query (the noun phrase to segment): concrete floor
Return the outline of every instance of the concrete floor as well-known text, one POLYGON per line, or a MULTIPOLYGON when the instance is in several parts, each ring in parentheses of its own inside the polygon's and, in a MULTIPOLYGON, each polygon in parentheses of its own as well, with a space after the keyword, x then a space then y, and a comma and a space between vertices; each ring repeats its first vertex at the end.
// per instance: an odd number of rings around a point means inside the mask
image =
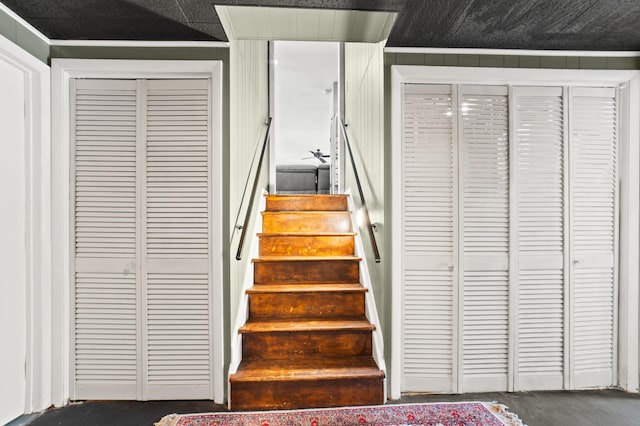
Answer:
MULTIPOLYGON (((455 401, 496 401, 506 405, 529 426, 625 426, 640 425, 640 394, 630 394, 615 390, 598 390, 600 391, 499 393, 488 393, 453 395, 406 395, 400 400, 388 403, 409 403, 455 401)), ((72 426, 150 426, 166 414, 222 411, 226 411, 226 406, 216 405, 209 401, 155 401, 151 402, 89 402, 74 404, 58 409, 51 409, 34 418, 24 418, 8 425, 51 426, 55 425, 72 426)))

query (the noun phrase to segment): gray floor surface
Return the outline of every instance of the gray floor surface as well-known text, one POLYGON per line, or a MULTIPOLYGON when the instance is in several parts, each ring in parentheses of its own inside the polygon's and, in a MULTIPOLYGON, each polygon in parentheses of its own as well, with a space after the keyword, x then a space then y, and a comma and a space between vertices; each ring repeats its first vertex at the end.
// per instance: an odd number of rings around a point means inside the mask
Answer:
MULTIPOLYGON (((427 395, 423 394, 405 395, 402 399, 388 402, 391 403, 406 403, 468 401, 495 401, 506 405, 529 426, 625 426, 640 425, 640 395, 614 390, 563 392, 486 393, 453 395, 427 395)), ((226 407, 207 401, 154 401, 152 402, 93 402, 75 403, 66 407, 48 410, 36 417, 19 419, 9 425, 50 426, 56 425, 73 426, 151 426, 166 414, 222 411, 226 411, 226 407)))

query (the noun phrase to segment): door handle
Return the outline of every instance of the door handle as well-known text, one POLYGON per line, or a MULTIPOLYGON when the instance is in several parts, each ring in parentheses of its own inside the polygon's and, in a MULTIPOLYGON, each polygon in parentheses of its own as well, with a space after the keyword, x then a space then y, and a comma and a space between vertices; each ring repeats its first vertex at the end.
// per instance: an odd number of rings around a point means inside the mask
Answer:
POLYGON ((454 268, 454 264, 451 262, 450 262, 447 264, 447 268, 452 271, 454 268))
POLYGON ((582 264, 583 263, 583 259, 581 258, 576 258, 578 259, 574 259, 573 264, 574 262, 574 265, 582 264))

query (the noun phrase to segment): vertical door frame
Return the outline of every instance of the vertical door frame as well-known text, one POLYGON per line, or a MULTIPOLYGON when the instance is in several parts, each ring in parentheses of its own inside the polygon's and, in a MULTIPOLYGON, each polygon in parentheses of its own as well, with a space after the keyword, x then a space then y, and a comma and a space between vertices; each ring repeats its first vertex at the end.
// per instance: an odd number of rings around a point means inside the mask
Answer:
MULTIPOLYGON (((640 243, 639 223, 640 219, 640 185, 638 156, 640 140, 640 129, 637 118, 640 114, 640 70, 596 70, 487 68, 479 67, 435 67, 404 65, 393 65, 391 69, 391 193, 392 211, 398 213, 402 200, 401 171, 402 111, 402 85, 406 83, 449 84, 519 85, 590 86, 621 86, 626 92, 626 104, 621 106, 623 123, 620 134, 620 152, 630 154, 620 158, 623 162, 619 175, 621 187, 620 208, 621 225, 618 232, 626 237, 619 240, 620 271, 619 275, 618 354, 617 365, 619 386, 627 391, 638 392, 640 359, 638 349, 640 329, 638 325, 639 296, 639 277, 637 265, 640 243)), ((401 268, 402 238, 402 216, 396 213, 391 218, 392 251, 391 272, 392 281, 395 285, 392 291, 391 310, 391 360, 390 397, 395 400, 401 396, 402 382, 402 272, 401 268)), ((514 339, 513 329, 509 337, 514 339)))
POLYGON ((26 215, 25 254, 26 265, 25 276, 25 318, 18 319, 25 325, 25 373, 24 413, 32 413, 46 408, 52 403, 51 378, 56 372, 52 365, 52 351, 56 346, 51 337, 50 330, 52 313, 50 280, 52 268, 51 223, 51 150, 50 129, 51 111, 50 68, 45 64, 10 40, 0 34, 0 61, 8 65, 22 74, 24 79, 24 139, 14 143, 23 143, 25 151, 25 205, 16 208, 23 208, 26 215))
POLYGON ((65 405, 69 400, 73 374, 71 362, 71 318, 73 307, 70 290, 72 285, 71 236, 70 182, 72 178, 70 159, 70 80, 78 78, 115 79, 207 79, 211 81, 213 91, 219 95, 212 99, 210 116, 212 120, 211 145, 212 165, 212 204, 220 206, 213 214, 210 234, 219 236, 211 248, 211 272, 213 311, 217 313, 213 321, 213 340, 215 350, 212 354, 212 368, 215 379, 212 385, 213 400, 217 403, 222 403, 224 399, 226 377, 224 373, 224 333, 225 323, 223 297, 223 159, 223 96, 222 61, 107 60, 63 59, 52 59, 51 77, 52 81, 52 221, 52 265, 60 265, 53 270, 52 279, 52 341, 61 343, 53 346, 52 387, 55 405, 65 405))
POLYGON ((147 148, 148 102, 148 80, 139 78, 136 83, 136 109, 137 126, 136 133, 136 199, 136 279, 137 307, 136 311, 137 337, 137 393, 138 399, 147 400, 148 385, 147 381, 149 360, 148 345, 148 337, 145 332, 148 327, 147 307, 148 303, 148 288, 147 277, 148 271, 146 215, 147 209, 147 148))
POLYGON ((517 326, 519 317, 519 288, 518 284, 519 258, 518 252, 519 242, 519 223, 516 215, 510 213, 518 211, 519 191, 517 167, 518 161, 518 149, 515 123, 518 118, 514 101, 516 91, 512 85, 508 85, 508 136, 509 170, 509 233, 508 275, 509 279, 508 289, 509 293, 508 298, 508 333, 509 337, 508 348, 508 373, 507 390, 511 392, 519 388, 519 375, 515 373, 519 370, 519 330, 517 326))
POLYGON ((460 113, 462 106, 462 95, 459 85, 453 84, 451 88, 453 113, 452 118, 454 124, 452 133, 454 156, 453 174, 454 178, 454 225, 453 248, 454 252, 453 279, 453 293, 454 317, 452 323, 454 340, 453 353, 455 358, 452 364, 454 381, 454 391, 458 393, 462 392, 464 375, 463 342, 464 335, 463 331, 464 325, 464 231, 464 200, 462 188, 464 187, 464 145, 461 138, 463 134, 463 120, 460 113))
MULTIPOLYGON (((562 94, 563 104, 563 203, 565 207, 563 214, 563 238, 564 242, 563 249, 563 283, 569 283, 571 278, 570 272, 572 265, 571 255, 572 251, 571 245, 571 241, 568 237, 569 233, 569 226, 572 215, 572 202, 569 196, 572 192, 571 184, 572 185, 570 161, 571 155, 570 142, 571 126, 569 110, 570 98, 570 90, 568 86, 563 86, 562 94)), ((564 387, 569 388, 573 387, 571 371, 571 365, 570 350, 572 337, 571 330, 572 309, 571 298, 571 287, 568 285, 564 285, 564 319, 563 336, 565 336, 563 350, 563 361, 564 369, 563 373, 564 387)))
MULTIPOLYGON (((634 392, 639 391, 639 366, 638 335, 639 311, 633 308, 633 301, 638 301, 640 296, 638 286, 630 285, 639 281, 638 259, 640 258, 640 249, 636 237, 640 232, 637 218, 640 211, 640 202, 638 198, 640 174, 638 163, 640 155, 640 128, 636 126, 621 126, 619 130, 619 155, 618 176, 621 177, 619 191, 619 207, 620 213, 619 228, 619 299, 629 302, 619 304, 618 309, 619 322, 618 329, 619 342, 618 349, 618 385, 624 389, 634 392), (629 338, 635 336, 636 340, 629 338)), ((640 72, 636 72, 634 76, 620 87, 618 115, 621 122, 638 122, 640 115, 640 72)))

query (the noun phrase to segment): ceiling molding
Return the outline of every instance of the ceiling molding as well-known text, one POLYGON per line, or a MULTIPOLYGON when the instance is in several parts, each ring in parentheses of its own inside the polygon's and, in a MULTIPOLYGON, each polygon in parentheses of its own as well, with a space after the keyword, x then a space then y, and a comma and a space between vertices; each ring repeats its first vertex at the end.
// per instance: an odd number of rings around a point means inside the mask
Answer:
POLYGON ((577 57, 640 57, 640 51, 575 51, 553 50, 530 50, 508 49, 490 49, 468 48, 428 48, 406 47, 384 47, 384 53, 406 53, 429 54, 449 54, 482 55, 524 56, 548 56, 577 57))
POLYGON ((0 11, 5 13, 15 21, 27 30, 46 43, 50 45, 50 39, 37 29, 30 24, 24 19, 14 12, 0 1, 0 11))
POLYGON ((181 47, 192 48, 196 47, 217 48, 228 48, 231 44, 228 42, 214 41, 146 41, 124 40, 50 40, 49 44, 52 46, 68 46, 91 47, 181 47))

